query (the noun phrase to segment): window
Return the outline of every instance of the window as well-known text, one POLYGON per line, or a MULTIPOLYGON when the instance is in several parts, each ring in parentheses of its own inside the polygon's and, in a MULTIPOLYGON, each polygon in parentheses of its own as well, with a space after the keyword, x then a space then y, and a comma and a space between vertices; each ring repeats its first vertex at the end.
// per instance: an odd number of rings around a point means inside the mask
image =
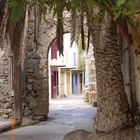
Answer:
POLYGON ((73 60, 74 66, 76 66, 76 53, 73 54, 74 59, 73 60))
POLYGON ((54 40, 51 46, 51 59, 57 59, 57 42, 58 41, 54 40))

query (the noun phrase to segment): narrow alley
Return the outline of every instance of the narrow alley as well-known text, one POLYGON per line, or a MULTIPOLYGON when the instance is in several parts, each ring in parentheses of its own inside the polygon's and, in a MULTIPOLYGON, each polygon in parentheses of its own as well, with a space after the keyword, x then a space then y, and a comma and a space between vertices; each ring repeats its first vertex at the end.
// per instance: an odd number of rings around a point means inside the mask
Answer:
POLYGON ((64 135, 69 132, 78 129, 84 129, 92 132, 94 131, 93 127, 94 119, 96 112, 96 108, 90 107, 88 104, 84 103, 82 95, 73 95, 73 96, 55 99, 52 99, 50 102, 50 111, 48 116, 48 120, 43 122, 38 123, 38 124, 25 127, 21 127, 1 134, 0 136, 0 140, 63 140, 64 135))

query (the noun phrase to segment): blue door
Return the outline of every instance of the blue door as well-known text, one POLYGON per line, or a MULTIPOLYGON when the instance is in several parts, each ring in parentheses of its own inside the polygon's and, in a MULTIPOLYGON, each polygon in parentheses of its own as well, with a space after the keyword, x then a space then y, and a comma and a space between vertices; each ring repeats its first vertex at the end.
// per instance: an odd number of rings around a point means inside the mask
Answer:
POLYGON ((72 94, 77 94, 78 90, 78 82, 77 73, 73 73, 72 76, 72 94))

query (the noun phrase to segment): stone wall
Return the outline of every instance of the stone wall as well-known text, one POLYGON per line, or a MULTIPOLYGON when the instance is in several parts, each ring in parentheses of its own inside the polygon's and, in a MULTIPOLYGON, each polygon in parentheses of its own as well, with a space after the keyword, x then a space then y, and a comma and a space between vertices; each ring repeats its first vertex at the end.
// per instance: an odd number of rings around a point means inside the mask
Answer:
POLYGON ((8 50, 7 46, 6 41, 4 41, 1 48, 0 49, 0 118, 5 119, 12 117, 14 114, 13 110, 14 106, 14 101, 13 97, 14 98, 10 91, 9 87, 8 76, 9 78, 8 70, 9 72, 8 67, 8 50))
MULTIPOLYGON (((23 108, 24 115, 29 115, 33 114, 35 116, 45 116, 48 114, 49 106, 49 99, 48 76, 48 53, 51 43, 56 37, 56 30, 57 20, 51 14, 47 15, 46 16, 45 21, 43 17, 40 21, 39 15, 38 17, 37 14, 35 18, 35 16, 31 14, 28 23, 27 40, 26 45, 27 43, 25 54, 25 65, 24 63, 25 69, 25 88, 23 100, 23 108), (35 27, 38 27, 38 30, 36 31, 35 27)), ((68 21, 70 18, 67 16, 65 23, 64 32, 69 32, 70 30, 70 25, 68 21)))
POLYGON ((6 11, 7 4, 6 6, 6 1, 3 1, 2 3, 1 1, 0 8, 1 6, 0 13, 1 11, 0 15, 1 19, 0 20, 0 32, 1 30, 0 35, 0 119, 5 119, 10 118, 13 114, 13 96, 12 96, 9 88, 8 88, 9 86, 8 81, 9 83, 8 79, 10 78, 8 73, 9 69, 8 69, 9 67, 8 58, 11 58, 7 56, 9 55, 8 48, 8 43, 6 37, 5 38, 4 34, 6 30, 6 25, 5 27, 7 19, 6 17, 6 13, 7 9, 6 11))
POLYGON ((86 54, 85 65, 85 70, 86 80, 85 87, 83 93, 84 91, 84 100, 85 102, 89 102, 91 105, 96 106, 95 103, 97 100, 96 84, 96 75, 95 64, 94 53, 93 49, 93 45, 90 45, 88 53, 86 54))
POLYGON ((96 87, 96 79, 95 64, 94 53, 93 49, 93 45, 90 44, 89 50, 86 56, 86 60, 85 58, 86 64, 86 85, 95 85, 96 87))
MULTIPOLYGON (((25 24, 24 23, 19 26, 19 23, 15 24, 14 23, 13 21, 9 20, 9 10, 8 5, 5 0, 5 6, 3 12, 2 22, 0 28, 1 31, 0 36, 0 117, 1 119, 5 118, 17 117, 17 113, 20 109, 20 107, 18 106, 14 107, 14 104, 17 104, 17 102, 20 102, 18 96, 14 96, 14 89, 15 91, 17 93, 19 93, 20 88, 20 83, 17 79, 15 80, 14 81, 15 76, 16 78, 20 75, 19 71, 15 70, 15 68, 14 66, 20 65, 21 60, 22 62, 21 56, 21 52, 20 47, 25 43, 24 40, 24 35, 22 36, 23 31, 27 29, 23 28, 23 27, 25 24), (19 50, 20 57, 19 58, 16 52, 16 55, 12 54, 12 50, 14 54, 14 52, 18 50, 19 50), (17 86, 17 89, 19 89, 19 90, 15 90, 13 86, 17 86), (17 57, 16 62, 15 64, 15 56, 17 57), (14 47, 19 47, 15 49, 14 47), (20 31, 20 37, 19 34, 18 34, 20 31), (22 27, 22 30, 19 29, 21 29, 22 27), (16 37, 18 36, 19 38, 16 37), (15 112, 16 109, 16 114, 15 112)), ((15 94, 18 95, 20 95, 19 94, 15 94)))

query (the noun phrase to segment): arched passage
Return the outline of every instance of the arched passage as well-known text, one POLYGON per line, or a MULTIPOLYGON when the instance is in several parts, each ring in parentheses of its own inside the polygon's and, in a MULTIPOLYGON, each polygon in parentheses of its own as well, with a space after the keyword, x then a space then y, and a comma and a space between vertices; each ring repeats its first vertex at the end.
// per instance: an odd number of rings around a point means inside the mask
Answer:
MULTIPOLYGON (((24 115, 29 115, 33 114, 33 118, 37 117, 38 118, 47 116, 49 109, 49 80, 50 78, 48 74, 49 73, 48 64, 48 58, 50 46, 55 39, 56 37, 56 19, 51 15, 47 15, 46 20, 42 19, 40 23, 39 24, 39 30, 37 34, 36 35, 34 31, 35 29, 36 19, 34 16, 30 15, 30 20, 29 18, 28 24, 29 28, 27 32, 27 44, 25 58, 25 91, 23 103, 24 115), (37 36, 37 42, 33 39, 37 36)), ((64 26, 64 32, 67 33, 71 31, 70 18, 66 18, 64 26)))
MULTIPOLYGON (((92 107, 89 107, 83 100, 83 94, 81 93, 83 90, 85 82, 84 80, 85 78, 84 71, 82 68, 85 63, 83 64, 81 63, 85 62, 85 56, 82 56, 86 54, 87 53, 81 53, 83 52, 78 44, 74 43, 74 44, 71 48, 70 46, 70 33, 67 33, 63 35, 64 41, 64 53, 63 51, 64 56, 59 57, 59 53, 58 51, 56 56, 56 52, 57 50, 56 48, 57 46, 55 38, 50 45, 50 47, 48 55, 48 60, 49 90, 49 112, 48 116, 52 123, 53 122, 57 122, 58 127, 61 123, 62 123, 69 127, 70 124, 72 126, 70 127, 85 129, 91 131, 92 129, 93 119, 95 116, 96 109, 92 107)), ((88 63, 90 60, 91 54, 93 58, 93 53, 90 53, 90 55, 88 55, 88 63)), ((90 67, 95 66, 90 63, 90 67)), ((90 85, 90 89, 91 87, 93 85, 90 85)), ((89 69, 89 66, 86 68, 89 69)), ((90 72, 90 76, 91 78, 91 74, 90 72)), ((92 79, 92 81, 94 80, 96 79, 92 79)), ((89 88, 88 86, 87 84, 87 88, 89 88)), ((93 91, 93 87, 91 90, 93 91)))
MULTIPOLYGON (((35 20, 38 18, 31 14, 29 19, 28 20, 27 40, 27 44, 25 52, 25 65, 24 63, 25 69, 25 91, 23 99, 23 109, 24 115, 29 115, 33 114, 33 116, 37 116, 37 118, 41 116, 47 116, 49 108, 49 97, 48 78, 49 80, 48 73, 48 53, 49 47, 52 41, 56 36, 56 19, 52 16, 54 15, 47 15, 45 21, 43 18, 40 22, 35 20), (39 29, 36 35, 35 29, 37 22, 39 25, 39 29), (34 39, 37 38, 37 41, 34 39)), ((70 27, 68 23, 68 21, 67 20, 65 26, 64 30, 65 32, 69 32, 70 31, 70 27)))

